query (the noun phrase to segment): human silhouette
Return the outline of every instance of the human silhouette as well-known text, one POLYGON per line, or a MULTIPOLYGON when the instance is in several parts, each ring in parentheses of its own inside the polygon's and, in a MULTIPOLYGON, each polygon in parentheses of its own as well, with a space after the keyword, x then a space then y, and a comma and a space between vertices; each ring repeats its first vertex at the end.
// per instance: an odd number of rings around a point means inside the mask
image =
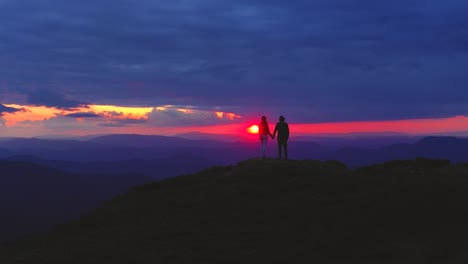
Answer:
POLYGON ((267 120, 265 116, 262 116, 261 118, 261 122, 259 125, 259 138, 261 142, 261 144, 262 158, 266 158, 268 136, 271 136, 273 139, 273 136, 270 131, 269 126, 267 122, 267 120))
POLYGON ((277 138, 278 148, 278 158, 281 159, 282 157, 282 151, 284 148, 284 156, 287 161, 288 157, 288 144, 287 144, 289 137, 289 127, 287 123, 285 122, 285 118, 282 116, 279 117, 279 122, 276 124, 272 138, 274 139, 276 135, 277 132, 278 134, 277 138))

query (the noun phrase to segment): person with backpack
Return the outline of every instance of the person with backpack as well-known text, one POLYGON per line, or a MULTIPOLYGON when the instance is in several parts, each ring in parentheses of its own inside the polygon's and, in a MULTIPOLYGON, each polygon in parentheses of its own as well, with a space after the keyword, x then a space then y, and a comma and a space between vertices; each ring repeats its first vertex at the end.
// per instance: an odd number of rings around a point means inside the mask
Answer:
POLYGON ((276 124, 272 138, 274 139, 276 135, 277 131, 278 133, 277 139, 278 147, 278 158, 281 159, 282 157, 282 150, 284 150, 284 156, 286 161, 288 158, 288 144, 287 144, 289 137, 289 127, 287 123, 285 122, 285 118, 282 116, 279 117, 279 122, 276 124))
POLYGON ((273 136, 270 131, 269 126, 267 122, 267 120, 265 116, 262 116, 261 118, 261 122, 258 127, 259 127, 259 132, 258 132, 261 143, 262 158, 266 159, 267 146, 268 136, 269 136, 273 138, 273 136))

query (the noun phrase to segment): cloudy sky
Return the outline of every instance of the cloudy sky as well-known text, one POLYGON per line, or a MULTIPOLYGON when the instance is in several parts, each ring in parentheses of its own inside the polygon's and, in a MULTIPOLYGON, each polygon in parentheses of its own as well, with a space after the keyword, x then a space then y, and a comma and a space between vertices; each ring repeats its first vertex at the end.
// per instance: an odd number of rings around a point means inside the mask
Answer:
POLYGON ((0 0, 0 136, 74 135, 117 133, 171 134, 193 131, 220 133, 241 133, 245 126, 258 121, 261 115, 267 115, 272 124, 281 113, 296 127, 296 133, 331 133, 391 131, 417 133, 468 131, 468 44, 468 2, 463 0, 396 0, 390 1, 350 0, 177 0, 165 1, 143 0, 88 0, 74 1, 52 0, 0 0))

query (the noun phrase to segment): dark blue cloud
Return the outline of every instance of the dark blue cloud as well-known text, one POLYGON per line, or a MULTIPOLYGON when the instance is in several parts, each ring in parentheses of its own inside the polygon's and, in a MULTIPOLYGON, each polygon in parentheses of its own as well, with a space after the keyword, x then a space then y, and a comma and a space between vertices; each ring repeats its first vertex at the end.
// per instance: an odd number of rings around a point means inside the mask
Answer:
POLYGON ((306 1, 252 0, 201 1, 177 0, 167 2, 118 0, 84 1, 35 0, 11 1, 0 1, 0 50, 4 55, 0 61, 0 79, 10 87, 25 87, 21 92, 27 95, 30 103, 68 108, 84 104, 83 102, 134 105, 193 105, 204 109, 220 106, 227 111, 234 110, 245 116, 254 113, 288 114, 297 121, 320 121, 433 117, 467 114, 468 95, 466 91, 468 59, 468 2, 453 0, 440 1, 432 0, 359 1, 339 0, 306 1))
POLYGON ((65 117, 80 118, 95 118, 100 117, 100 115, 90 112, 81 112, 77 113, 73 113, 65 115, 64 115, 65 117))
POLYGON ((0 116, 1 116, 5 113, 12 113, 20 111, 22 111, 22 109, 15 108, 4 106, 6 105, 0 104, 0 116))
POLYGON ((61 93, 49 90, 41 90, 37 89, 35 90, 26 92, 27 94, 27 103, 34 105, 54 107, 60 108, 67 109, 85 106, 87 105, 87 103, 72 99, 67 98, 61 93))

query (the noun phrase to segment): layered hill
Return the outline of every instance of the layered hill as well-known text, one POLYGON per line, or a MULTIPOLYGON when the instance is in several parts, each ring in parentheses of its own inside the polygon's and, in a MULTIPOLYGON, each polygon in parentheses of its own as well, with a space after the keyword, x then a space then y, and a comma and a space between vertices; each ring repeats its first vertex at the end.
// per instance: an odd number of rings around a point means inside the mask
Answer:
POLYGON ((451 165, 449 161, 417 159, 408 161, 395 161, 351 171, 339 162, 256 160, 249 160, 233 166, 216 167, 191 175, 173 178, 139 187, 106 203, 99 209, 71 223, 57 227, 52 233, 5 245, 0 251, 0 263, 232 263, 464 263, 468 258, 468 170, 465 164, 451 165))
MULTIPOLYGON (((69 140, 31 139, 19 138, 7 140, 0 140, 0 158, 6 158, 32 156, 51 162, 32 161, 39 164, 73 172, 88 172, 95 168, 100 172, 116 173, 114 171, 127 171, 143 173, 148 176, 159 178, 178 175, 182 173, 192 173, 215 164, 224 165, 232 164, 242 160, 258 156, 260 151, 258 139, 253 134, 249 140, 238 142, 226 142, 206 139, 200 140, 191 140, 177 137, 134 135, 108 135, 85 140, 69 140), (181 166, 164 166, 168 164, 179 163, 185 161, 181 166), (118 163, 122 165, 113 166, 118 163)), ((450 160, 454 162, 468 162, 468 139, 451 137, 426 137, 421 139, 386 137, 381 138, 363 137, 361 138, 316 138, 318 143, 301 141, 293 138, 289 141, 290 159, 338 160, 354 168, 398 159, 413 159, 419 157, 450 160)), ((268 146, 268 155, 272 157, 276 156, 277 151, 276 142, 271 142, 268 146)))
POLYGON ((75 219, 82 214, 98 207, 106 200, 125 192, 131 187, 151 182, 151 179, 140 174, 132 173, 105 174, 93 173, 87 174, 69 173, 28 162, 18 161, 0 161, 0 242, 35 232, 43 231, 56 224, 75 219))

